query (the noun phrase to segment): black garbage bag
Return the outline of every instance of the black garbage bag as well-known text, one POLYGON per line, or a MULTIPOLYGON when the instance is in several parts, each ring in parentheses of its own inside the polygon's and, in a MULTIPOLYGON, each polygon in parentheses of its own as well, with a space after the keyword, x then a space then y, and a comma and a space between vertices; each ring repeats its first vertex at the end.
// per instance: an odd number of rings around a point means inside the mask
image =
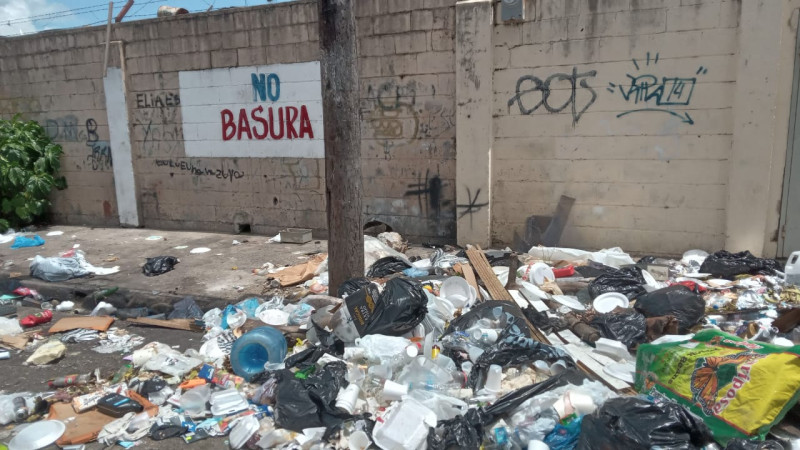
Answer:
POLYGON ((784 450, 785 448, 779 441, 768 441, 750 440, 739 438, 729 440, 724 450, 784 450))
POLYGON ((610 273, 606 273, 599 276, 589 284, 589 293, 593 299, 602 294, 610 292, 618 292, 624 294, 630 299, 636 298, 637 296, 646 292, 644 286, 646 282, 643 277, 640 268, 636 267, 627 267, 610 273))
POLYGON ((584 416, 576 450, 638 449, 647 450, 654 448, 685 449, 698 449, 713 441, 710 431, 703 421, 682 406, 672 402, 658 404, 652 403, 637 397, 621 397, 608 400, 594 413, 584 416))
POLYGON ((468 378, 469 387, 476 390, 484 385, 489 366, 494 364, 504 367, 514 366, 531 363, 538 360, 542 360, 551 363, 561 360, 568 367, 576 367, 572 357, 562 350, 527 337, 519 333, 519 328, 514 324, 509 324, 500 335, 495 343, 483 352, 474 364, 468 378))
POLYGON ((732 279, 737 275, 744 274, 772 274, 774 270, 780 270, 780 265, 776 260, 760 258, 754 256, 748 251, 733 253, 722 250, 709 255, 704 261, 700 268, 700 273, 709 273, 717 277, 732 279))
POLYGON ((364 277, 358 277, 347 280, 340 285, 338 289, 338 295, 341 299, 349 295, 370 284, 370 280, 364 277))
POLYGON ((678 320, 678 332, 682 334, 689 333, 689 329, 696 325, 703 319, 705 310, 705 301, 687 287, 682 285, 674 285, 639 296, 635 304, 635 309, 640 312, 646 317, 673 316, 678 320))
POLYGON ((471 309, 466 313, 451 321, 444 333, 446 335, 456 331, 465 331, 472 328, 478 321, 484 318, 494 320, 504 316, 507 324, 514 324, 519 328, 519 333, 526 337, 533 337, 531 332, 524 320, 521 320, 525 315, 521 309, 513 302, 497 301, 487 301, 479 304, 471 309))
POLYGON ((419 282, 403 278, 395 278, 388 281, 385 285, 364 328, 362 335, 373 334, 381 334, 393 336, 400 336, 415 328, 425 317, 427 313, 427 297, 419 282))
POLYGON ((619 269, 591 260, 588 260, 587 264, 583 266, 576 266, 575 269, 578 274, 582 277, 587 278, 595 278, 605 274, 611 274, 617 272, 619 269))
POLYGON ((411 267, 413 267, 405 261, 397 257, 392 256, 388 256, 379 259, 372 264, 367 273, 367 277, 380 278, 396 273, 400 272, 411 267))
POLYGON ((148 258, 142 268, 143 273, 147 276, 153 276, 160 275, 169 271, 173 270, 174 266, 180 261, 176 257, 170 256, 159 256, 152 258, 148 258))
POLYGON ((344 378, 348 368, 344 362, 333 362, 326 364, 321 370, 303 380, 295 378, 292 372, 287 370, 282 371, 275 392, 275 408, 274 416, 276 425, 293 431, 300 432, 305 428, 316 427, 328 427, 335 426, 353 416, 335 408, 335 401, 340 388, 346 387, 348 383, 344 378))
POLYGON ((174 304, 172 312, 168 315, 168 319, 184 319, 188 318, 195 319, 203 319, 204 314, 192 296, 187 296, 174 304))
POLYGON ((312 320, 311 322, 317 334, 319 340, 319 344, 308 348, 298 353, 291 355, 284 360, 285 368, 289 369, 295 367, 301 370, 315 364, 323 355, 328 354, 338 357, 343 356, 344 350, 344 342, 339 339, 334 333, 325 330, 312 320))
POLYGON ((524 309, 522 310, 525 316, 532 325, 545 334, 561 331, 569 327, 566 321, 559 317, 548 317, 547 312, 540 312, 531 306, 529 305, 524 309))
POLYGON ((620 341, 630 349, 646 341, 646 337, 647 325, 645 316, 637 311, 631 309, 624 312, 618 313, 597 314, 591 322, 591 326, 597 329, 605 338, 620 341))

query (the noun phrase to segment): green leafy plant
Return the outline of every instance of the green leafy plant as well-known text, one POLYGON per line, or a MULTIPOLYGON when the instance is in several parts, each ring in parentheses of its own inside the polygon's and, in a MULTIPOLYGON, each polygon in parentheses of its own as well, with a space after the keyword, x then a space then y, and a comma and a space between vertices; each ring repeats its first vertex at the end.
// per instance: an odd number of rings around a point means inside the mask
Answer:
POLYGON ((60 166, 59 156, 63 153, 61 146, 53 143, 42 126, 34 121, 22 121, 17 114, 10 120, 0 120, 0 233, 11 227, 16 228, 30 224, 42 216, 50 205, 49 196, 52 188, 62 189, 66 188, 66 179, 57 176, 60 166))

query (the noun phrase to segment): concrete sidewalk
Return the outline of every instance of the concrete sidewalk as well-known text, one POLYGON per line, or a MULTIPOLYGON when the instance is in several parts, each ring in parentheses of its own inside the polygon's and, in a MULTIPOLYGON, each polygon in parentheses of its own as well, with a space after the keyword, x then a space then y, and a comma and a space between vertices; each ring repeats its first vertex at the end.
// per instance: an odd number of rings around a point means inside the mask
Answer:
POLYGON ((267 243, 270 237, 258 235, 192 232, 121 228, 96 228, 69 226, 52 226, 38 230, 36 234, 47 240, 44 246, 11 250, 11 243, 0 244, 0 279, 15 278, 24 285, 38 290, 44 295, 64 299, 75 293, 90 293, 96 290, 115 286, 127 291, 140 302, 164 302, 189 295, 195 296, 204 308, 223 305, 241 299, 262 295, 268 283, 266 277, 253 274, 251 270, 269 262, 277 266, 298 264, 306 260, 309 252, 327 251, 327 241, 314 240, 304 245, 293 244, 267 243), (120 266, 120 272, 109 275, 78 278, 62 282, 48 282, 28 276, 30 261, 35 255, 56 256, 76 246, 85 253, 86 260, 94 266, 107 267, 120 266), (176 256, 180 261, 173 270, 159 276, 147 277, 141 271, 146 258, 162 255, 176 256), (211 251, 192 255, 190 249, 207 246, 211 251), (46 236, 49 231, 64 231, 61 236, 46 236), (152 236, 161 236, 156 240, 147 240, 152 236), (233 240, 238 240, 242 244, 232 245, 233 240), (179 245, 187 248, 176 249, 179 245))

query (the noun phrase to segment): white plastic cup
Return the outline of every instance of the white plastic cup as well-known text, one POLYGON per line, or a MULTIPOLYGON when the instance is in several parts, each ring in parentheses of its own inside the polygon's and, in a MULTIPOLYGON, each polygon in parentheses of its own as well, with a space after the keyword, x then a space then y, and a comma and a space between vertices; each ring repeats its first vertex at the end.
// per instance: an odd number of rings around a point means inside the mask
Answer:
POLYGON ((549 374, 550 372, 550 366, 545 361, 541 360, 536 360, 538 361, 534 361, 533 365, 535 370, 542 373, 549 374))
POLYGON ((472 339, 477 342, 494 343, 498 340, 498 334, 497 330, 490 328, 477 328, 472 331, 472 339))
POLYGON ((461 367, 462 371, 467 375, 471 372, 473 365, 474 364, 470 361, 464 361, 466 362, 462 362, 461 367))
POLYGON ((453 276, 445 280, 440 287, 440 295, 448 300, 457 308, 461 308, 467 305, 471 305, 477 298, 477 293, 475 290, 464 278, 453 276))
POLYGON ((363 431, 356 431, 349 436, 348 441, 348 446, 349 450, 364 450, 368 449, 371 444, 371 441, 368 435, 363 431))
POLYGON ((353 414, 355 409, 355 405, 359 397, 360 389, 358 385, 351 383, 342 392, 341 390, 338 396, 337 395, 335 406, 340 409, 346 410, 349 414, 353 414))
POLYGON ((594 402, 592 398, 588 395, 579 392, 573 391, 568 391, 568 396, 570 404, 571 403, 574 410, 578 415, 584 415, 593 413, 597 407, 594 402))
POLYGON ((530 440, 528 443, 527 450, 550 450, 550 447, 544 442, 540 440, 530 440))
POLYGON ((501 388, 502 371, 502 367, 498 365, 490 365, 484 389, 489 392, 494 393, 500 392, 501 388))
POLYGON ((399 400, 408 393, 408 386, 403 384, 397 383, 390 380, 386 380, 384 384, 382 395, 383 399, 388 401, 399 400))
POLYGON ((472 362, 477 362, 478 358, 485 352, 482 348, 475 346, 470 346, 469 350, 468 348, 468 353, 469 357, 472 362))
POLYGON ((567 367, 566 366, 566 365, 563 361, 559 360, 552 364, 549 369, 552 375, 557 375, 565 371, 567 367))

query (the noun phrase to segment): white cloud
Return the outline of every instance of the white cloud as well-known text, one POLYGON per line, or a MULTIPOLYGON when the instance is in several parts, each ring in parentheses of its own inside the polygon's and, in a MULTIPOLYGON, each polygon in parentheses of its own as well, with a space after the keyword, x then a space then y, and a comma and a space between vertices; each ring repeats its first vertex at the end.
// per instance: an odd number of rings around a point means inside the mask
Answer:
POLYGON ((57 14, 70 8, 58 2, 49 0, 0 0, 0 35, 10 36, 31 33, 56 27, 56 25, 70 22, 76 18, 71 13, 57 14), (36 21, 22 20, 33 16, 40 16, 36 21), (52 15, 40 17, 48 14, 52 15))

